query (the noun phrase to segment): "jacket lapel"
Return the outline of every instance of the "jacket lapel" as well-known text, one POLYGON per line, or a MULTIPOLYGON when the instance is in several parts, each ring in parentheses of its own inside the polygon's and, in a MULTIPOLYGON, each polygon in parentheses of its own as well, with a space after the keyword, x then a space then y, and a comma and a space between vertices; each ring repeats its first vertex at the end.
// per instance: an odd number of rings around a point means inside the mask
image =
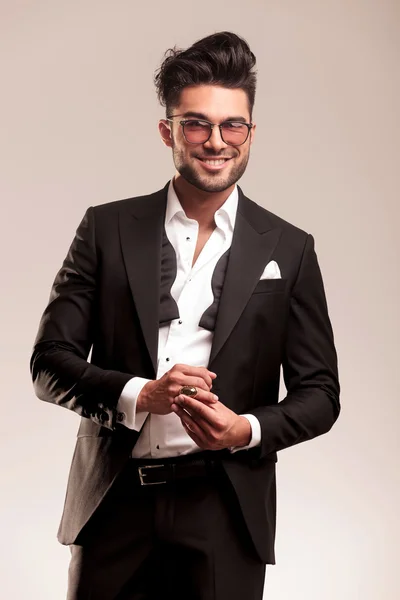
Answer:
POLYGON ((121 211, 119 224, 122 252, 129 283, 145 341, 154 369, 154 377, 157 372, 157 356, 158 346, 161 252, 162 238, 169 181, 164 188, 153 194, 132 200, 126 211, 121 211))
MULTIPOLYGON (((157 363, 161 266, 161 248, 169 181, 164 188, 153 194, 133 199, 127 206, 127 210, 120 213, 120 231, 122 251, 128 279, 147 348, 154 368, 154 377, 157 372, 157 363)), ((246 197, 239 186, 238 208, 227 270, 219 305, 209 363, 209 368, 228 338, 245 307, 254 289, 280 238, 281 229, 272 227, 267 214, 263 209, 246 197)))
POLYGON ((238 186, 239 195, 238 207, 229 260, 219 306, 209 363, 209 368, 226 341, 244 309, 255 287, 279 240, 281 233, 281 229, 272 227, 266 212, 255 203, 245 197, 240 187, 238 186))

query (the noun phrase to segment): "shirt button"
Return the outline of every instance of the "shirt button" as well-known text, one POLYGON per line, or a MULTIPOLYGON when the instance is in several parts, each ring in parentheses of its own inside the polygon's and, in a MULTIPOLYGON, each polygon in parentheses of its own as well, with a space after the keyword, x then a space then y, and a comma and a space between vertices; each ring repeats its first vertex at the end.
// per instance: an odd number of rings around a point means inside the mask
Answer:
POLYGON ((190 241, 190 237, 186 237, 186 240, 189 241, 190 241))
POLYGON ((184 322, 181 320, 179 320, 179 324, 182 324, 184 322))
POLYGON ((160 448, 158 444, 156 447, 158 450, 160 448))
POLYGON ((166 360, 168 363, 170 360, 170 358, 167 357, 166 360))

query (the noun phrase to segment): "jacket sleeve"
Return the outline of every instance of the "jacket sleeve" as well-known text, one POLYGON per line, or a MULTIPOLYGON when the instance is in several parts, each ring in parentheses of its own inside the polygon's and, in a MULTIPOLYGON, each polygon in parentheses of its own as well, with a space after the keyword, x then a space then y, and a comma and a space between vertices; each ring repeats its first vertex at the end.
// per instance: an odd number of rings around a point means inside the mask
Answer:
POLYGON ((297 276, 291 295, 284 354, 282 365, 287 394, 283 400, 275 405, 259 407, 251 411, 260 421, 262 430, 261 457, 323 434, 330 430, 340 413, 339 393, 340 389, 338 377, 337 358, 321 273, 314 248, 314 238, 308 234, 297 276))
POLYGON ((93 319, 96 301, 97 260, 95 238, 94 209, 89 207, 81 222, 61 268, 55 277, 48 304, 41 319, 30 362, 30 367, 35 393, 39 399, 59 405, 74 411, 80 415, 91 419, 97 424, 113 429, 117 429, 118 423, 116 406, 122 390, 127 382, 133 375, 116 371, 101 369, 87 361, 93 340, 93 319))

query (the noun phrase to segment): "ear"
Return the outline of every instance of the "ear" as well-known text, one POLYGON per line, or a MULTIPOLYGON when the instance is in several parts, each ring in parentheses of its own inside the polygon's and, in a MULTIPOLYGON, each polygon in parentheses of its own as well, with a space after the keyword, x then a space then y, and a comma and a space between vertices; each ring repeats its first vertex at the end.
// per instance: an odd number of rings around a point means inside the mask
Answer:
POLYGON ((172 147, 172 140, 171 133, 172 135, 171 129, 169 123, 165 119, 161 119, 159 122, 158 127, 163 143, 168 147, 172 147))
POLYGON ((253 121, 253 127, 251 128, 250 135, 250 144, 252 144, 254 140, 255 133, 256 127, 256 125, 253 121))

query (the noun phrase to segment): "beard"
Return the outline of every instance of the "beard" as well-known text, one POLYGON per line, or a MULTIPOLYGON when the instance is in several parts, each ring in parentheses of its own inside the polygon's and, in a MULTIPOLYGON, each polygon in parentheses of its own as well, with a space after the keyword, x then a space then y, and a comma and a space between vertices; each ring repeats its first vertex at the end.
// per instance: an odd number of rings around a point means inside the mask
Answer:
MULTIPOLYGON (((244 154, 240 161, 235 163, 232 167, 228 167, 229 171, 227 174, 217 172, 213 173, 202 173, 197 169, 195 165, 188 161, 183 150, 179 150, 174 143, 172 149, 175 168, 184 179, 198 189, 210 193, 214 193, 221 192, 227 189, 237 182, 241 178, 245 171, 247 166, 250 154, 250 148, 247 154, 244 154)), ((193 162, 198 159, 193 158, 193 162)), ((231 160, 236 160, 235 157, 231 160)))

